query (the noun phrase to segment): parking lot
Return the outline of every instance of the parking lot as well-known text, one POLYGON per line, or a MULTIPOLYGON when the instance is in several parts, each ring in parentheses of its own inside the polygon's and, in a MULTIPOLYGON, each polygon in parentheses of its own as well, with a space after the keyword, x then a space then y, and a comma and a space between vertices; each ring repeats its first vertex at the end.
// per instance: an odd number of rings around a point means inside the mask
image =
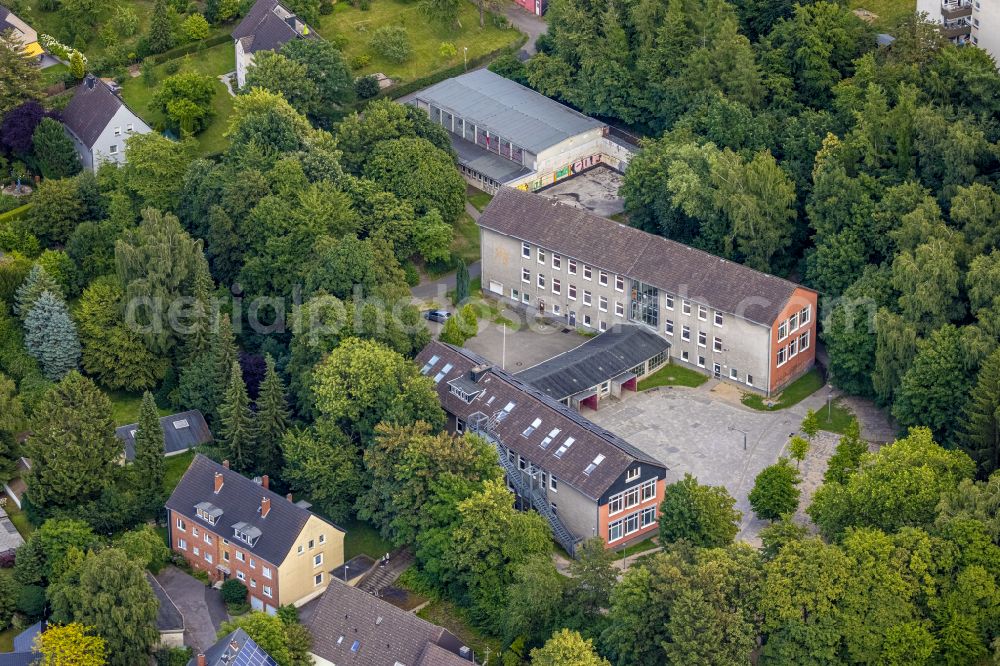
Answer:
MULTIPOLYGON (((712 396, 712 381, 697 389, 663 387, 645 392, 625 394, 624 399, 603 402, 598 411, 585 410, 585 416, 666 464, 668 468, 667 482, 671 483, 690 473, 702 484, 725 486, 736 500, 736 508, 743 514, 739 539, 757 545, 759 530, 768 524, 755 518, 747 500, 757 474, 787 452, 786 447, 790 436, 796 432, 808 408, 817 408, 824 398, 815 396, 786 410, 763 412, 739 406, 712 396), (746 431, 746 451, 743 436, 746 431)), ((826 436, 818 439, 802 467, 803 508, 820 480, 836 442, 836 437, 826 436)))

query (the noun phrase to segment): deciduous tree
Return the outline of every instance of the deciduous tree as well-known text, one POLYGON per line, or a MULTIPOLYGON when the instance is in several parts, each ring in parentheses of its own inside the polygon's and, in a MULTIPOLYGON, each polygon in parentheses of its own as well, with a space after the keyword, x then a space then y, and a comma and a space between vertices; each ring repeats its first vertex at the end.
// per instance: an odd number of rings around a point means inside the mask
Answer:
POLYGON ((72 623, 64 625, 49 625, 36 639, 35 648, 41 656, 41 666, 104 666, 107 662, 108 655, 107 642, 99 636, 93 634, 93 630, 79 623, 72 623))
POLYGON ((397 139, 381 142, 375 146, 364 168, 364 174, 401 198, 412 202, 417 213, 422 214, 436 208, 446 222, 454 223, 464 210, 465 183, 455 169, 452 158, 425 139, 414 137, 397 139))
POLYGON ((791 467, 787 458, 781 457, 777 463, 766 468, 757 475, 754 486, 749 495, 750 504, 754 511, 760 518, 773 521, 783 516, 794 512, 798 506, 800 490, 796 487, 800 480, 797 470, 791 467))
POLYGON ((355 500, 362 490, 361 461, 354 444, 330 422, 322 422, 307 430, 290 430, 285 433, 281 443, 285 466, 282 477, 296 493, 303 492, 316 507, 333 521, 346 521, 352 513, 355 500))
POLYGON ((684 478, 665 487, 663 500, 660 507, 660 538, 665 543, 672 543, 682 539, 700 547, 722 547, 732 542, 738 532, 741 513, 734 508, 735 501, 724 487, 701 485, 691 474, 685 474, 684 478))
POLYGON ((542 647, 531 650, 532 666, 610 666, 610 662, 599 656, 594 648, 591 640, 583 638, 578 632, 565 629, 556 632, 542 647))

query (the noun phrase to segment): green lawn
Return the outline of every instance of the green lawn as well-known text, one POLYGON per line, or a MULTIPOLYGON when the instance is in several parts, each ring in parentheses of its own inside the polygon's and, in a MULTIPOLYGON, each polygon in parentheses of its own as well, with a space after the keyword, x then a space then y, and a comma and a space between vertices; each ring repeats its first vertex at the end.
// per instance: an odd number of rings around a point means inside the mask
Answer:
MULTIPOLYGON (((105 391, 112 403, 112 418, 116 426, 125 425, 137 422, 142 399, 142 395, 138 393, 131 393, 123 391, 105 391)), ((159 412, 160 416, 166 416, 172 412, 168 409, 159 408, 159 412)))
POLYGON ((479 261, 481 257, 480 250, 480 239, 479 228, 473 219, 467 214, 463 213, 455 225, 452 253, 456 259, 460 258, 468 265, 479 261))
POLYGON ((383 539, 376 528, 366 522, 355 519, 339 525, 347 532, 345 539, 345 562, 360 554, 364 554, 376 559, 393 550, 392 545, 383 539))
POLYGON ((672 386, 697 387, 708 381, 708 376, 690 369, 671 363, 663 366, 653 374, 639 381, 638 386, 639 391, 661 386, 672 386))
MULTIPOLYGON (((227 42, 183 57, 170 62, 180 63, 179 71, 195 72, 212 77, 216 92, 212 104, 215 115, 207 128, 195 136, 199 143, 201 155, 210 155, 220 153, 227 147, 228 141, 223 135, 228 125, 228 120, 233 108, 233 99, 222 82, 217 80, 218 76, 235 70, 235 55, 233 45, 227 42)), ((155 67, 156 83, 148 87, 139 76, 124 82, 122 94, 125 100, 135 112, 154 128, 161 129, 164 121, 162 114, 151 109, 149 105, 159 88, 159 83, 168 76, 167 63, 155 67)))
MULTIPOLYGON (((441 599, 435 599, 417 613, 418 616, 430 622, 446 628, 465 644, 474 650, 477 656, 477 663, 480 663, 485 655, 485 649, 489 647, 491 654, 495 657, 500 649, 501 645, 499 641, 485 636, 468 623, 462 610, 454 604, 449 601, 441 599)), ((490 663, 495 663, 493 658, 490 663)))
POLYGON ((165 458, 164 471, 163 488, 166 493, 172 493, 181 478, 188 468, 195 454, 192 450, 187 452, 165 458))
POLYGON ((479 211, 483 211, 493 198, 493 195, 487 193, 471 187, 469 187, 467 197, 468 201, 479 211))
POLYGON ((786 408, 796 404, 821 388, 824 384, 819 368, 814 368, 785 388, 772 402, 770 406, 765 402, 765 398, 759 394, 745 393, 742 399, 743 405, 762 411, 772 411, 786 408))
POLYGON ((850 0, 849 5, 851 9, 864 9, 877 15, 878 19, 872 24, 878 28, 888 28, 893 26, 902 18, 916 11, 916 0, 850 0))
POLYGON ((49 86, 62 81, 69 69, 66 65, 60 64, 56 64, 41 70, 41 79, 44 86, 49 86))
POLYGON ((656 548, 659 546, 650 538, 629 546, 622 550, 616 552, 617 557, 627 557, 656 548))
POLYGON ((9 500, 5 509, 9 517, 23 538, 27 540, 34 529, 28 519, 27 514, 20 509, 12 502, 9 500))
POLYGON ((825 406, 818 410, 818 415, 821 429, 827 431, 839 434, 844 434, 848 426, 854 418, 853 412, 843 404, 842 400, 838 398, 831 403, 829 411, 825 406))

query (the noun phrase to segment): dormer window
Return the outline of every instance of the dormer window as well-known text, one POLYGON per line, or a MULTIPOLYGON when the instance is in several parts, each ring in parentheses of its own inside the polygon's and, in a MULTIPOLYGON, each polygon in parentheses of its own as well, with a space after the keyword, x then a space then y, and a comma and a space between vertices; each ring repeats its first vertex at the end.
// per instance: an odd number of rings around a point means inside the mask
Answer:
POLYGON ((244 522, 240 522, 233 525, 233 537, 253 547, 262 534, 260 529, 244 522))
POLYGON ((190 423, 185 419, 181 419, 179 420, 173 421, 173 427, 178 430, 188 428, 190 423))
POLYGON ((223 512, 222 510, 208 502, 201 502, 195 506, 197 517, 209 524, 214 526, 223 512))

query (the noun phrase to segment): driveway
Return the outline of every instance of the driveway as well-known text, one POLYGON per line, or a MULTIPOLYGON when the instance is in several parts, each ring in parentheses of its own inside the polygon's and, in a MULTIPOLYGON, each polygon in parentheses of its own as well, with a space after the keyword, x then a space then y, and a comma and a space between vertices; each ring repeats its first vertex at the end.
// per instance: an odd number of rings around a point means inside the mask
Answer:
POLYGON ((535 55, 536 51, 536 40, 547 31, 547 25, 543 18, 531 13, 512 2, 507 2, 501 11, 507 19, 518 29, 528 35, 528 40, 521 49, 530 56, 535 55))
MULTIPOLYGON (((711 381, 696 389, 663 387, 635 394, 629 393, 620 401, 604 401, 598 411, 585 410, 584 415, 597 424, 620 436, 668 466, 667 482, 672 483, 690 472, 702 484, 725 486, 736 500, 736 508, 743 514, 738 539, 759 546, 759 530, 769 523, 756 519, 747 499, 758 473, 784 455, 791 435, 797 432, 808 408, 816 409, 824 403, 825 395, 822 391, 788 409, 769 412, 756 411, 713 397, 711 390, 717 382, 711 381), (743 447, 744 436, 739 430, 746 431, 746 451, 743 447)), ((822 475, 836 440, 824 438, 822 443, 817 442, 803 466, 803 495, 808 495, 822 475)))
POLYGON ((170 566, 161 571, 156 577, 183 616, 185 626, 184 641, 186 646, 190 646, 197 652, 206 650, 216 642, 216 634, 222 623, 229 618, 219 591, 206 586, 177 567, 170 566))

